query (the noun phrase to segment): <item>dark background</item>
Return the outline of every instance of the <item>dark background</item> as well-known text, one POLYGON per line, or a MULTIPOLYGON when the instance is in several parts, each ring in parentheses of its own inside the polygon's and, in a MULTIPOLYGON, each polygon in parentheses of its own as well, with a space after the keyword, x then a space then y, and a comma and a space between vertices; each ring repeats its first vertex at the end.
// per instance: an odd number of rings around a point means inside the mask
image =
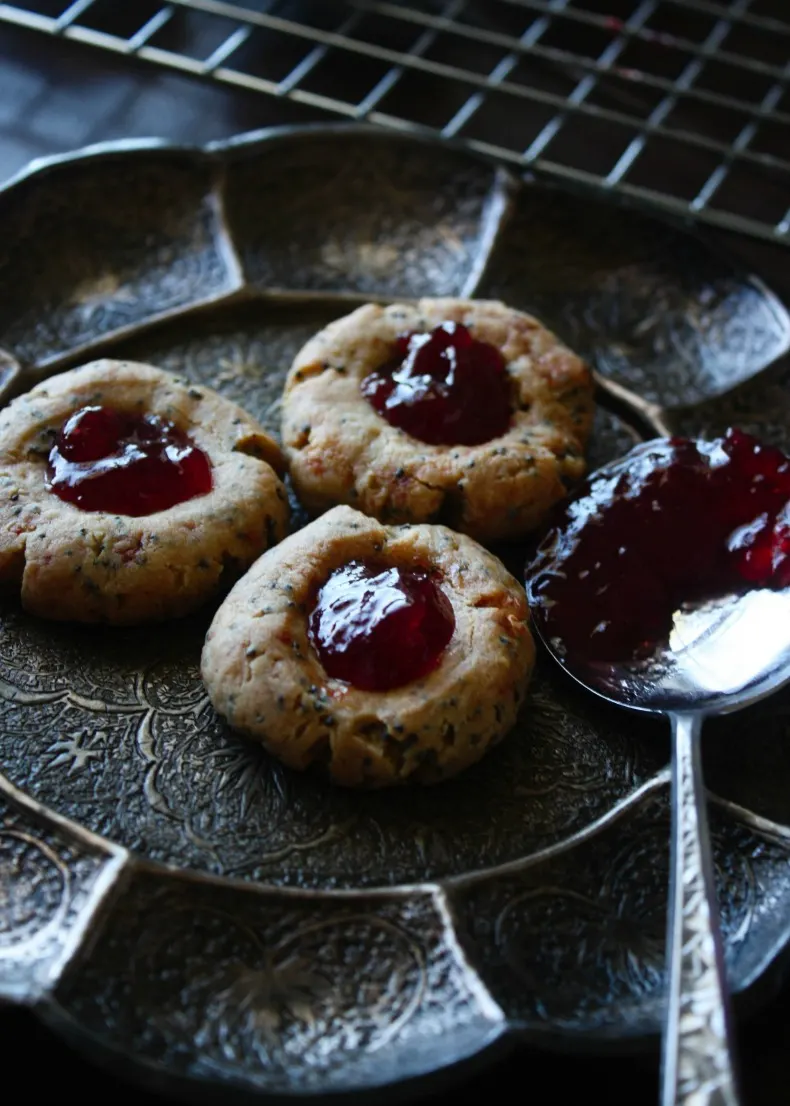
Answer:
MULTIPOLYGON (((268 125, 319 121, 328 117, 313 108, 183 78, 140 65, 112 59, 88 47, 54 41, 27 31, 0 26, 0 181, 7 179, 33 158, 108 139, 157 136, 195 144, 268 125)), ((476 1075, 466 1073, 448 1089, 412 1101, 429 1104, 495 1101, 502 1104, 606 1103, 610 1106, 641 1106, 658 1100, 657 1054, 625 1058, 580 1058, 552 1055, 522 1046, 476 1075)), ((5 1085, 0 1093, 6 1102, 134 1103, 145 1106, 166 1102, 102 1072, 69 1050, 28 1012, 0 1008, 0 1049, 6 1081, 21 1056, 36 1058, 24 1064, 23 1090, 5 1085)), ((738 1042, 742 1064, 745 1106, 776 1106, 790 1102, 788 1075, 790 1052, 790 988, 774 997, 757 1016, 739 1027, 738 1042)), ((786 299, 790 301, 790 249, 753 243, 718 231, 713 237, 750 264, 786 299)), ((750 194, 763 188, 774 189, 757 175, 742 185, 750 194)), ((585 162, 585 136, 581 133, 579 159, 585 162)), ((790 190, 785 183, 784 198, 790 207, 790 190)), ((784 152, 790 159, 790 138, 784 152)))

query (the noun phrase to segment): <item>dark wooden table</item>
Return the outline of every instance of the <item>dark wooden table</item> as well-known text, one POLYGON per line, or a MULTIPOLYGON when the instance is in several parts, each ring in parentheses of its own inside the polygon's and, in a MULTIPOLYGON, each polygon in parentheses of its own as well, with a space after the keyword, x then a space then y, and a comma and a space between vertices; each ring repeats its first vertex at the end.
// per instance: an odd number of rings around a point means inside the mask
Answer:
MULTIPOLYGON (((267 125, 319 121, 322 115, 290 103, 239 93, 141 67, 116 64, 95 52, 74 46, 68 48, 22 31, 0 28, 0 180, 6 179, 33 158, 109 139, 151 136, 198 143, 267 125)), ((609 1106, 646 1106, 658 1100, 657 1055, 611 1059, 558 1056, 520 1047, 492 1067, 419 1101, 425 1105, 490 1101, 535 1106, 571 1103, 605 1103, 609 1106)), ((3 1007, 0 1011, 0 1055, 4 1060, 4 1079, 14 1072, 14 1089, 3 1086, 4 1101, 11 1103, 134 1103, 145 1106, 166 1102, 95 1068, 89 1060, 75 1055, 28 1012, 3 1007)), ((784 1106, 790 1099, 790 988, 785 988, 737 1034, 743 1070, 745 1106, 784 1106)), ((786 300, 790 300, 790 252, 721 235, 722 244, 754 267, 786 300)))

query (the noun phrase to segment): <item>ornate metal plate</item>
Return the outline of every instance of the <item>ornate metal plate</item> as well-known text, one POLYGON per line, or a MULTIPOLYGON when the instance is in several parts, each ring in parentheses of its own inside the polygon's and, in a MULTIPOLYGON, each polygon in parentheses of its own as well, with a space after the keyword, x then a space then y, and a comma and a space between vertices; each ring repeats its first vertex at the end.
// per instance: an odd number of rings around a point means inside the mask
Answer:
MULTIPOLYGON (((519 1034, 567 1047, 610 1048, 650 1039, 661 1023, 667 874, 667 741, 662 728, 587 698, 549 665, 540 665, 519 730, 468 775, 438 788, 376 795, 348 794, 287 772, 225 729, 207 705, 196 667, 209 612, 165 628, 108 631, 38 623, 5 598, 0 621, 0 859, 0 995, 29 1004, 79 1042, 161 1085, 191 1093, 199 1079, 241 1092, 347 1091, 413 1079, 473 1057, 519 1034)), ((357 128, 272 132, 198 152, 153 144, 108 147, 40 165, 0 195, 0 339, 4 396, 105 351, 145 359, 220 389, 276 429, 282 377, 296 348, 320 325, 365 300, 452 294, 498 297, 539 314, 597 366, 602 399, 589 460, 598 465, 654 430, 719 431, 733 420, 790 445, 790 374, 776 362, 790 346, 790 318, 769 291, 685 233, 620 209, 523 181, 458 151, 357 128)), ((750 713, 709 726, 705 768, 714 790, 714 832, 731 986, 748 995, 790 938, 790 695, 779 696, 750 713)), ((519 572, 523 550, 507 552, 519 572)))

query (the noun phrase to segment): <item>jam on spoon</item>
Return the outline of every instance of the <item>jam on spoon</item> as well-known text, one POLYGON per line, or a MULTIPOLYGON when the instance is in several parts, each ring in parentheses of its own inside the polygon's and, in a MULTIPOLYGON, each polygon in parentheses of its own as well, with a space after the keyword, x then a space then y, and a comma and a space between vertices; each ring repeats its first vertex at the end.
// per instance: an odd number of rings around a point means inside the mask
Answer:
POLYGON ((429 333, 410 333, 398 337, 394 357, 364 379, 361 386, 363 394, 376 411, 392 425, 429 444, 476 445, 496 438, 507 432, 511 417, 511 387, 504 358, 498 348, 474 338, 466 326, 455 322, 443 322, 429 333))
POLYGON ((646 658, 671 634, 674 613, 682 606, 759 588, 780 589, 790 585, 790 459, 778 449, 762 445, 743 431, 730 429, 723 438, 708 442, 674 439, 647 442, 592 476, 562 509, 527 569, 527 594, 544 637, 562 649, 564 656, 592 662, 614 662, 646 658))
POLYGON ((108 406, 87 406, 78 410, 67 419, 58 432, 49 455, 47 482, 49 489, 60 498, 86 511, 102 511, 133 516, 148 515, 208 493, 212 487, 211 467, 207 455, 171 422, 154 414, 138 415, 125 413, 108 406))
POLYGON ((401 686, 426 675, 436 668, 455 628, 455 618, 450 601, 428 572, 421 568, 383 567, 352 561, 333 572, 321 588, 309 617, 308 628, 309 637, 328 675, 360 689, 382 691, 401 686))

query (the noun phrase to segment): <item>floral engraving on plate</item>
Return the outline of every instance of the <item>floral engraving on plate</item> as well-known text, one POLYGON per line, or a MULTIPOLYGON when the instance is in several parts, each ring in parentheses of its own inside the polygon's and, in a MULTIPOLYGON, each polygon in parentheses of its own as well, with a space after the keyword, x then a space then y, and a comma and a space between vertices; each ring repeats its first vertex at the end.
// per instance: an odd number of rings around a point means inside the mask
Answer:
POLYGON ((55 355, 178 308, 204 300, 230 288, 235 281, 218 240, 218 228, 209 171, 170 156, 149 154, 147 160, 116 159, 91 161, 87 170, 81 165, 65 167, 58 175, 58 187, 53 188, 46 179, 33 179, 3 199, 4 250, 0 266, 0 341, 22 361, 45 362, 55 355))
POLYGON ((547 190, 527 187, 520 197, 477 295, 499 297, 515 306, 536 312, 603 374, 632 389, 639 397, 670 407, 705 400, 746 380, 784 353, 790 344, 790 318, 782 306, 758 284, 685 234, 615 206, 596 206, 594 219, 584 201, 547 190))
POLYGON ((20 829, 0 830, 0 952, 28 942, 58 919, 68 895, 69 879, 68 869, 48 845, 20 829))
POLYGON ((206 615, 174 623, 166 639, 156 627, 99 635, 89 628, 49 626, 8 608, 0 630, 0 757, 11 777, 39 798, 99 832, 153 858, 220 873, 312 887, 348 887, 418 881, 515 859, 587 826, 657 770, 666 754, 662 741, 638 743, 632 722, 610 708, 585 705, 577 692, 569 694, 561 675, 550 668, 535 679, 521 726, 474 770, 441 787, 411 790, 407 805, 400 793, 357 794, 326 786, 322 780, 286 771, 262 749, 233 735, 210 709, 197 668, 206 615))
POLYGON ((12 807, 0 797, 0 996, 33 995, 48 984, 51 971, 61 957, 71 929, 88 903, 107 857, 99 851, 70 840, 12 807))
POLYGON ((264 156, 232 163, 227 170, 226 205, 230 226, 250 281, 260 287, 375 293, 405 297, 456 295, 462 290, 488 237, 488 223, 497 218, 500 204, 490 193, 495 177, 493 169, 450 151, 375 137, 336 136, 330 140, 290 141, 270 147, 264 156))
POLYGON ((287 899, 258 892, 161 880, 144 874, 135 881, 102 934, 89 961, 58 992, 58 1002, 106 1040, 122 1042, 146 1059, 165 1060, 184 1073, 243 1078, 266 1088, 353 1082, 355 1069, 379 1062, 386 1073, 388 1049, 398 1050, 414 1034, 436 1034, 452 1024, 460 1029, 481 1018, 496 1018, 495 1008, 478 1005, 475 989, 443 940, 443 922, 426 893, 407 899, 323 900, 287 899))
MULTIPOLYGON (((661 1030, 665 988, 665 940, 668 876, 668 804, 665 792, 651 796, 603 832, 573 849, 515 874, 494 877, 457 890, 457 911, 472 941, 470 956, 493 996, 511 1018, 529 1028, 552 1028, 580 1034, 606 1036, 613 1027, 629 1036, 661 1030)), ((787 928, 769 908, 773 893, 764 888, 784 879, 790 853, 787 845, 760 835, 713 810, 713 837, 729 973, 734 982, 748 974, 749 950, 776 938, 776 930, 787 928)), ((790 902, 790 889, 783 887, 783 897, 790 902)))

